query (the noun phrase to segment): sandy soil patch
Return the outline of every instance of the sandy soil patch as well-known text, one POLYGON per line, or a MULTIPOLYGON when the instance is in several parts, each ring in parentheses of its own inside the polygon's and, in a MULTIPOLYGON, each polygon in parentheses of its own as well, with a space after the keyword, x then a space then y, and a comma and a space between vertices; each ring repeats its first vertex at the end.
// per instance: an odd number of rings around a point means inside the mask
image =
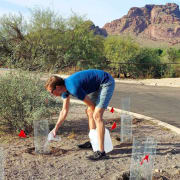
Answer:
MULTIPOLYGON (((92 180, 98 179, 109 180, 119 180, 123 179, 123 174, 129 171, 131 158, 132 147, 132 143, 120 143, 120 113, 112 113, 106 110, 104 117, 107 129, 110 129, 114 121, 118 124, 117 128, 110 132, 113 141, 114 149, 113 151, 109 153, 110 159, 96 162, 91 162, 85 157, 92 154, 92 150, 80 150, 76 145, 88 140, 88 121, 85 112, 85 105, 72 105, 67 119, 59 130, 58 134, 63 138, 59 143, 55 142, 51 143, 51 153, 47 155, 37 154, 34 151, 33 137, 31 133, 26 139, 21 139, 16 135, 0 135, 0 145, 4 147, 5 157, 5 180, 72 180, 76 180, 78 179, 83 180, 87 179, 92 180)), ((158 141, 157 152, 154 169, 154 180, 162 180, 163 178, 167 180, 175 180, 180 179, 180 136, 162 127, 141 119, 133 119, 133 135, 141 137, 148 136, 152 136, 158 141)), ((58 117, 54 117, 54 121, 56 121, 58 117)))

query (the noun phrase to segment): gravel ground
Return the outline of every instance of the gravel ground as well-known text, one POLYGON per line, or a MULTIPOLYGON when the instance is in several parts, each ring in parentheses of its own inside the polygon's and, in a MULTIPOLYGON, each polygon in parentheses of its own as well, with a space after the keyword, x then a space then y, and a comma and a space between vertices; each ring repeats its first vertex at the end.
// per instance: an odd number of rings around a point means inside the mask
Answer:
MULTIPOLYGON (((35 154, 34 149, 33 136, 31 135, 24 139, 19 138, 16 134, 6 135, 0 134, 0 145, 4 148, 5 160, 4 164, 5 180, 76 180, 78 179, 83 180, 87 179, 92 180, 100 179, 107 180, 121 180, 129 179, 127 174, 127 179, 122 175, 128 173, 130 167, 132 147, 132 143, 124 143, 120 142, 120 114, 115 112, 113 113, 105 110, 104 118, 106 126, 109 130, 115 121, 118 127, 110 132, 114 148, 112 152, 108 153, 111 159, 94 162, 88 160, 86 156, 92 154, 92 150, 79 150, 76 145, 85 142, 88 138, 88 121, 85 112, 85 105, 71 105, 70 111, 66 120, 61 128, 60 128, 58 133, 61 137, 61 141, 51 143, 51 153, 47 155, 43 154, 35 154)), ((176 180, 180 179, 180 136, 162 127, 142 119, 137 119, 133 118, 133 136, 145 137, 150 136, 154 137, 158 143, 153 172, 154 172, 153 179, 156 180, 176 180)), ((57 120, 57 115, 49 122, 50 124, 50 129, 54 127, 51 124, 57 120)))

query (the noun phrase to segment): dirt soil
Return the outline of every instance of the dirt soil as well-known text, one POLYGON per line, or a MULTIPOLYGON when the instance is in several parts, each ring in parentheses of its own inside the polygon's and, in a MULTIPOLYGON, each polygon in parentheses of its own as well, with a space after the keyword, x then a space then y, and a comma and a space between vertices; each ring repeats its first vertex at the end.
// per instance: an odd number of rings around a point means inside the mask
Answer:
MULTIPOLYGON (((90 161, 85 157, 92 154, 92 150, 82 150, 78 149, 77 145, 88 140, 88 121, 85 112, 85 105, 71 105, 67 119, 59 130, 58 134, 62 137, 61 142, 51 142, 51 153, 47 155, 43 154, 36 154, 34 151, 33 135, 27 135, 27 138, 22 139, 16 134, 0 134, 0 146, 4 147, 5 160, 4 164, 5 180, 86 180, 94 180, 98 179, 109 180, 121 180, 129 179, 127 174, 130 168, 131 155, 132 149, 132 143, 124 143, 120 142, 120 114, 116 112, 112 113, 107 110, 104 115, 105 123, 107 128, 111 129, 113 122, 117 122, 117 128, 111 131, 110 132, 114 148, 112 152, 108 153, 111 159, 94 162, 90 161)), ((137 136, 141 137, 150 136, 154 137, 158 141, 157 150, 157 154, 155 159, 153 180, 180 180, 180 136, 160 126, 158 126, 142 119, 137 119, 133 118, 133 136, 137 136)), ((57 121, 57 115, 50 122, 50 124, 57 121)), ((53 125, 50 125, 50 129, 52 129, 53 125)))

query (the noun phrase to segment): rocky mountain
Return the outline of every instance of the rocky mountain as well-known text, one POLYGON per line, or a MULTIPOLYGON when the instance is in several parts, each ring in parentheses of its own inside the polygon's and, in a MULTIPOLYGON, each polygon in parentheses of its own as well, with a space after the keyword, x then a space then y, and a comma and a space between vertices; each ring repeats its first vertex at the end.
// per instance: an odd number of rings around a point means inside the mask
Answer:
POLYGON ((102 28, 99 28, 99 26, 95 26, 94 24, 90 26, 90 29, 93 30, 95 35, 100 35, 106 37, 108 36, 106 35, 108 35, 106 30, 102 28))
POLYGON ((173 44, 180 43, 180 12, 179 7, 177 4, 173 3, 168 3, 165 5, 147 5, 144 7, 140 8, 136 7, 132 7, 128 12, 128 14, 119 19, 117 19, 109 23, 106 23, 103 28, 108 34, 109 35, 115 35, 126 34, 126 33, 135 35, 136 36, 142 36, 150 39, 156 41, 156 40, 160 40, 167 41, 173 44))

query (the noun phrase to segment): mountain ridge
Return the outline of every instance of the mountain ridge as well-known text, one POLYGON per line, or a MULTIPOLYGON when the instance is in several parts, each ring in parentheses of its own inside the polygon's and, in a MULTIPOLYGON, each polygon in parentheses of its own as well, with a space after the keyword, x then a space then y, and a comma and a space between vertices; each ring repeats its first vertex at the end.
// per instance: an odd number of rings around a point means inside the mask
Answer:
POLYGON ((160 40, 163 41, 168 42, 173 45, 174 44, 180 43, 180 13, 179 6, 175 3, 167 3, 164 5, 160 5, 148 4, 143 7, 139 8, 140 7, 133 7, 128 11, 127 15, 125 15, 121 18, 111 21, 113 22, 107 23, 100 29, 102 29, 107 32, 107 35, 115 35, 132 34, 133 36, 142 37, 156 41, 160 40))

